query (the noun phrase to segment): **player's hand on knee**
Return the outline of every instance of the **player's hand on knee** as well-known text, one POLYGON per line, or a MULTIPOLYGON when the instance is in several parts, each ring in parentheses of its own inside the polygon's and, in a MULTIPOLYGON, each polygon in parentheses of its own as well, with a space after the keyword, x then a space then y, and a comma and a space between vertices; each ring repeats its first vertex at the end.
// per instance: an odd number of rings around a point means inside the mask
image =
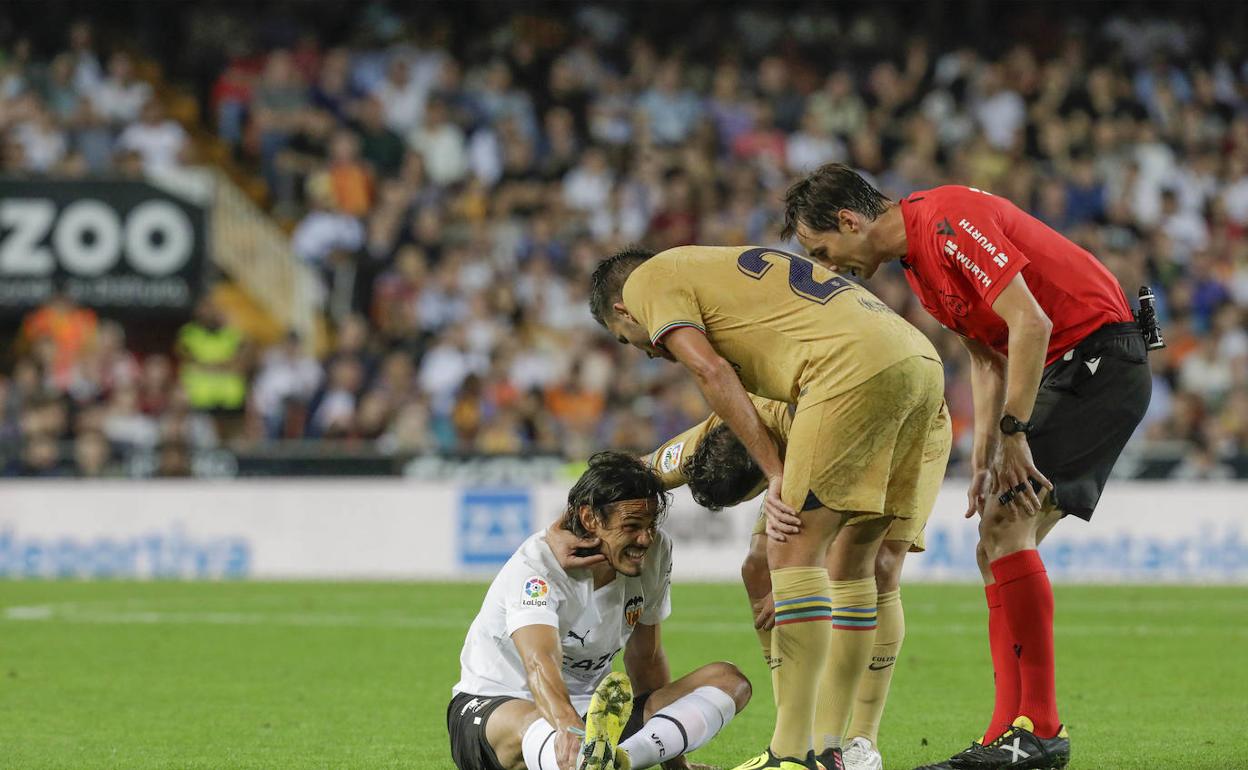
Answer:
POLYGON ((774 621, 775 611, 773 594, 769 592, 767 595, 757 601, 752 603, 756 629, 771 630, 774 626, 774 621))
POLYGON ((598 551, 601 541, 597 538, 579 538, 573 533, 561 527, 556 521, 546 530, 546 540, 561 567, 566 570, 590 567, 606 560, 606 556, 598 551))
POLYGON ((972 518, 983 513, 987 496, 993 492, 994 483, 991 471, 986 468, 974 470, 967 495, 968 501, 968 507, 964 518, 972 518))
POLYGON ((782 477, 777 475, 770 480, 763 504, 763 508, 766 518, 766 532, 770 538, 779 542, 786 542, 788 535, 798 534, 801 529, 801 520, 794 509, 784 503, 781 497, 782 477))

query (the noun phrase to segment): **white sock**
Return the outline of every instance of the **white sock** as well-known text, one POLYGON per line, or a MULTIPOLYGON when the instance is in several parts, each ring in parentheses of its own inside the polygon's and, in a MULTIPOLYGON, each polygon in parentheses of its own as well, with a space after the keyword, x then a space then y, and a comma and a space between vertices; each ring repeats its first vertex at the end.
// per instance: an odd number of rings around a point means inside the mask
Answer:
POLYGON ((621 748, 629 754, 634 770, 651 767, 680 755, 691 752, 707 743, 732 720, 736 712, 735 702, 729 695, 715 687, 703 686, 656 712, 637 733, 621 743, 621 748))
POLYGON ((555 748, 555 739, 556 731, 546 720, 539 718, 527 729, 522 739, 522 751, 525 763, 529 770, 558 770, 555 748))

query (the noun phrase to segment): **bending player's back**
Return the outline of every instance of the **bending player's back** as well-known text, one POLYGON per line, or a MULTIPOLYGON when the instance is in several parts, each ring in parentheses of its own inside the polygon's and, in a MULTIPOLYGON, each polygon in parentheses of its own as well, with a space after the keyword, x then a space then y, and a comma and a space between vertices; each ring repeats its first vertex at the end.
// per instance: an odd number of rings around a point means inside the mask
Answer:
POLYGON ((717 351, 735 366, 747 390, 763 397, 795 403, 801 395, 805 404, 838 394, 861 383, 897 362, 916 355, 939 360, 937 352, 923 335, 863 287, 804 258, 778 250, 758 247, 715 247, 687 246, 664 251, 637 267, 624 286, 624 304, 647 329, 656 343, 669 331, 682 325, 704 329, 717 351))

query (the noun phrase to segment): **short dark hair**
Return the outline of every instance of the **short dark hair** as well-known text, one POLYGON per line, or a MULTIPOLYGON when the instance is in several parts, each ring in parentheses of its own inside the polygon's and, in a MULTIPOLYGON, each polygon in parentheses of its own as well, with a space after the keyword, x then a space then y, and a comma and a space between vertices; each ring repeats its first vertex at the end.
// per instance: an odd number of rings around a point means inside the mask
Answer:
POLYGON ((786 240, 794 235, 799 222, 818 232, 839 231, 838 212, 843 209, 854 211, 873 220, 886 211, 890 200, 852 169, 842 164, 830 163, 822 166, 788 188, 785 197, 785 221, 781 234, 786 240))
POLYGON ((636 267, 654 256, 655 252, 640 246, 635 245, 626 248, 599 263, 591 276, 589 296, 591 313, 597 322, 605 327, 607 318, 613 304, 621 298, 623 285, 636 267))
POLYGON ((669 508, 669 498, 661 477, 650 465, 629 454, 619 452, 606 451, 593 454, 588 461, 588 466, 569 492, 561 527, 582 538, 591 536, 578 515, 582 506, 588 505, 603 524, 608 523, 611 515, 610 506, 620 501, 640 499, 653 499, 657 504, 655 524, 660 523, 669 508))
POLYGON ((681 468, 693 497, 698 504, 712 510, 718 510, 741 502, 764 481, 764 475, 744 445, 726 425, 720 424, 708 431, 692 454, 686 459, 681 468))

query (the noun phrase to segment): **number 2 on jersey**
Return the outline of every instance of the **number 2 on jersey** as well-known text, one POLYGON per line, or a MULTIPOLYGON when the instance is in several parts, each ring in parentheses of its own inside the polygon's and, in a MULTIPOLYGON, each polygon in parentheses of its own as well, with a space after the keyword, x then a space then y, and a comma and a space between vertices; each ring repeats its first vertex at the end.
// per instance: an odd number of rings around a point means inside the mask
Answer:
POLYGON ((765 248, 754 248, 741 253, 738 258, 738 267, 741 272, 751 278, 759 281, 773 267, 773 263, 767 260, 767 256, 774 256, 788 261, 788 282, 793 292, 802 298, 824 305, 834 296, 842 291, 852 288, 853 284, 844 278, 836 276, 821 282, 814 279, 813 274, 814 264, 798 256, 778 250, 765 248))

